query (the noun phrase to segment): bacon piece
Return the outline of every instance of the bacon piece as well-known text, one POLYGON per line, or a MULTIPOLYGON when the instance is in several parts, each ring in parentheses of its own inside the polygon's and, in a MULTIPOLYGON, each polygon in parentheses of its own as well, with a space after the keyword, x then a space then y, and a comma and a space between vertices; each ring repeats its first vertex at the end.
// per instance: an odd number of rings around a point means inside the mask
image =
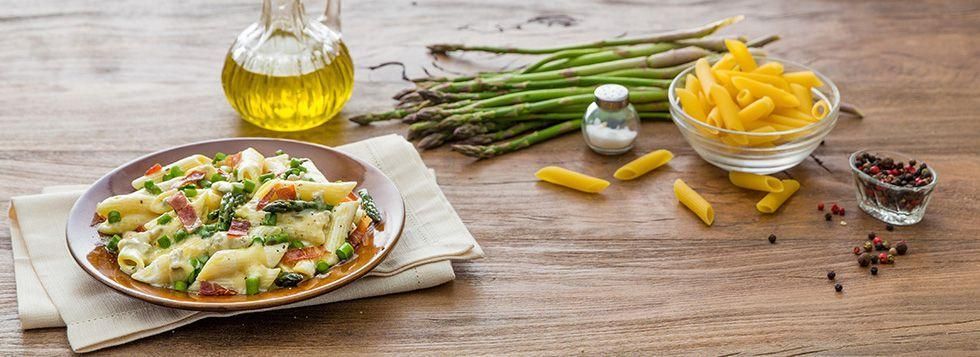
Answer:
POLYGON ((162 166, 158 163, 154 165, 145 172, 145 176, 149 176, 151 175, 159 172, 162 171, 162 166))
POLYGON ((279 200, 292 200, 296 199, 297 195, 294 185, 278 185, 270 189, 270 190, 265 196, 260 199, 256 206, 256 210, 262 210, 265 206, 271 202, 279 200))
POLYGON ((356 201, 358 198, 354 192, 350 192, 345 198, 340 201, 343 202, 347 202, 356 201))
POLYGON ((96 212, 93 216, 90 226, 94 226, 107 220, 105 217, 103 217, 96 212))
POLYGON ((166 203, 170 205, 175 211, 178 217, 186 230, 190 232, 201 226, 201 221, 193 207, 187 199, 183 192, 179 191, 178 192, 166 199, 166 203))
POLYGON ((145 226, 143 224, 139 224, 134 230, 136 232, 145 232, 146 230, 145 226))
POLYGON ((195 184, 206 176, 206 173, 202 171, 193 171, 185 176, 185 177, 176 187, 180 188, 185 186, 189 184, 195 184))
POLYGON ((235 295, 238 293, 236 291, 225 288, 217 283, 213 283, 206 281, 200 281, 200 289, 198 293, 203 296, 228 296, 235 295))
POLYGON ((247 235, 248 231, 250 227, 250 222, 246 221, 238 220, 233 220, 230 224, 229 230, 227 232, 229 238, 239 237, 247 235))
POLYGON ((298 249, 290 249, 283 255, 282 262, 284 264, 291 264, 299 261, 316 259, 327 253, 325 249, 321 246, 312 246, 298 249))
POLYGON ((238 164, 239 164, 241 160, 242 154, 241 152, 235 154, 226 156, 226 157, 222 162, 223 165, 233 168, 236 168, 238 164))
POLYGON ((356 229, 351 232, 348 238, 348 240, 355 249, 365 243, 368 238, 372 235, 374 230, 371 219, 365 216, 361 220, 358 224, 356 229))

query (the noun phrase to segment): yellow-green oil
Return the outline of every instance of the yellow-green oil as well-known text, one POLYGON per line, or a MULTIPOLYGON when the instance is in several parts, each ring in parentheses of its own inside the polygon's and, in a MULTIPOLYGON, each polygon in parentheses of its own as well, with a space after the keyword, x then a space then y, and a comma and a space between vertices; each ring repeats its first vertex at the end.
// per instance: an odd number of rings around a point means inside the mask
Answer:
POLYGON ((227 55, 222 74, 222 85, 229 103, 246 121, 266 129, 278 131, 297 131, 316 127, 333 118, 350 98, 353 90, 353 65, 346 46, 340 43, 339 52, 331 59, 316 62, 321 65, 309 72, 288 76, 259 73, 249 70, 233 59, 231 54, 227 55))

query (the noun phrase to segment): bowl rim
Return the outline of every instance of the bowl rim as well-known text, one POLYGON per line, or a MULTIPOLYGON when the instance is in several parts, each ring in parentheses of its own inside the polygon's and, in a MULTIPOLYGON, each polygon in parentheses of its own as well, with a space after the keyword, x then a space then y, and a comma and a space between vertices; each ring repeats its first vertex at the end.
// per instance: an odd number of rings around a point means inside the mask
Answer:
MULTIPOLYGON (((746 131, 736 131, 711 125, 696 119, 687 114, 680 106, 679 101, 675 94, 678 83, 695 69, 693 65, 679 73, 673 78, 667 90, 668 102, 670 109, 673 118, 680 117, 686 121, 713 130, 729 134, 744 135, 756 137, 791 135, 823 127, 836 120, 821 120, 806 126, 790 130, 761 133, 746 131)), ((818 90, 821 95, 831 101, 831 107, 827 117, 838 114, 840 107, 840 93, 835 83, 822 73, 808 66, 778 57, 771 56, 753 55, 753 59, 762 59, 768 61, 777 61, 783 64, 788 64, 814 73, 830 90, 831 97, 827 97, 824 93, 818 90)), ((720 55, 709 56, 709 62, 721 59, 720 55)))
POLYGON ((918 192, 931 190, 935 187, 939 180, 939 176, 932 166, 928 167, 934 179, 928 185, 913 187, 905 187, 885 182, 863 172, 855 166, 855 158, 862 153, 874 153, 879 155, 892 156, 888 154, 894 154, 894 156, 902 156, 908 158, 914 159, 914 157, 905 153, 891 150, 883 150, 861 149, 852 153, 848 159, 849 166, 853 174, 863 179, 868 180, 877 185, 880 185, 896 191, 918 192))
POLYGON ((404 200, 398 188, 386 174, 368 162, 331 147, 319 144, 289 139, 261 137, 232 137, 199 141, 165 148, 136 158, 114 168, 94 182, 89 188, 85 190, 69 211, 68 222, 65 229, 65 247, 80 268, 97 281, 121 294, 156 305, 184 310, 222 312, 260 310, 307 300, 334 291, 358 280, 374 270, 391 253, 403 234, 407 214, 404 200), (303 145, 330 152, 352 160, 368 170, 373 170, 391 186, 398 195, 397 205, 400 209, 398 225, 386 229, 392 229, 387 243, 368 263, 331 283, 283 296, 260 300, 223 302, 183 301, 126 287, 87 263, 87 252, 77 252, 72 243, 73 234, 69 233, 72 228, 72 218, 83 212, 84 197, 92 193, 95 189, 123 171, 123 169, 152 157, 176 150, 214 143, 255 142, 255 141, 282 142, 303 145))

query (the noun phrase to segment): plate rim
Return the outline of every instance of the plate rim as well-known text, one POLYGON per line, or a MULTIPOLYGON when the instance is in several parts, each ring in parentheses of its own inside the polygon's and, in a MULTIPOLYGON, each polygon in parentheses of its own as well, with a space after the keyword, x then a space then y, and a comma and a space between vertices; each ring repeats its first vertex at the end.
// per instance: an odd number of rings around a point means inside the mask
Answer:
POLYGON ((404 230, 406 211, 404 199, 399 189, 392 179, 380 169, 370 163, 329 146, 299 140, 261 137, 232 137, 198 141, 162 149, 138 157, 117 166, 93 182, 76 201, 69 212, 65 230, 65 244, 76 265, 97 281, 123 295, 160 306, 184 310, 220 312, 262 310, 285 305, 314 298, 336 290, 360 279, 375 269, 391 252, 399 241, 404 230), (127 167, 147 158, 171 151, 198 145, 237 141, 245 141, 290 142, 296 144, 309 146, 339 154, 364 166, 375 170, 393 187, 398 195, 398 204, 401 208, 401 219, 398 227, 386 227, 386 231, 391 228, 395 229, 384 249, 365 265, 359 269, 338 279, 334 283, 269 300, 222 302, 178 301, 128 288, 101 273, 92 269, 80 259, 87 259, 84 251, 81 258, 72 248, 71 239, 69 234, 71 218, 76 216, 83 209, 81 199, 100 183, 127 167))

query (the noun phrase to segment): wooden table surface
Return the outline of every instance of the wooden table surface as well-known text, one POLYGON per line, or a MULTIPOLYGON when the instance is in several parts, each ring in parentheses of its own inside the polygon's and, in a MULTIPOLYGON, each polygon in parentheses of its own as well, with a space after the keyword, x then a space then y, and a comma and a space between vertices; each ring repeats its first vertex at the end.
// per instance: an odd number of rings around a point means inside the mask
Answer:
MULTIPOLYGON (((737 355, 980 353, 980 233, 978 229, 980 105, 980 3, 973 1, 842 1, 560 2, 429 0, 403 1, 350 1, 344 5, 345 37, 356 63, 356 91, 341 117, 311 131, 289 134, 268 132, 240 121, 224 99, 219 80, 223 57, 234 36, 259 16, 260 1, 76 1, 8 2, 0 15, 0 197, 4 212, 12 196, 36 193, 46 185, 89 183, 115 166, 149 152, 194 141, 233 136, 283 137, 336 145, 405 129, 394 123, 361 128, 342 117, 390 107, 392 94, 406 86, 397 68, 367 69, 386 60, 406 62, 410 76, 447 74, 434 66, 423 45, 437 42, 549 45, 693 26, 737 13, 749 18, 725 32, 757 36, 778 33, 785 38, 769 47, 772 53, 817 67, 836 81, 846 101, 859 105, 868 115, 864 120, 843 118, 816 153, 831 172, 808 160, 788 172, 804 186, 777 215, 761 215, 752 208, 761 195, 728 184, 725 173, 698 158, 671 123, 646 123, 636 151, 621 157, 601 157, 590 152, 575 134, 511 155, 478 163, 444 149, 422 153, 426 163, 437 171, 442 188, 487 254, 486 259, 456 264, 457 280, 428 290, 329 305, 204 321, 105 351, 112 354, 340 353, 571 354, 654 352, 668 354, 737 355), (857 208, 846 156, 863 147, 909 152, 938 170, 939 186, 924 222, 890 232, 857 208), (667 167, 633 182, 616 182, 602 195, 586 195, 536 182, 533 171, 554 164, 611 179, 614 169, 638 154, 665 147, 677 156, 667 167), (908 240, 912 252, 874 277, 856 264, 851 249, 875 230, 891 241, 908 240), (706 227, 673 199, 671 181, 683 177, 717 207, 714 227, 706 227), (826 221, 814 207, 820 202, 838 202, 847 208, 846 226, 826 221), (538 15, 566 14, 578 20, 570 27, 527 21, 538 15), (824 275, 834 269, 845 290, 839 295, 824 275), (780 237, 774 246, 766 241, 770 232, 780 237)), ((69 353, 64 328, 22 331, 17 314, 8 220, 0 222, 0 355, 69 353)), ((529 59, 469 53, 438 65, 452 72, 521 64, 529 59)), ((323 5, 307 4, 312 13, 323 5)))

